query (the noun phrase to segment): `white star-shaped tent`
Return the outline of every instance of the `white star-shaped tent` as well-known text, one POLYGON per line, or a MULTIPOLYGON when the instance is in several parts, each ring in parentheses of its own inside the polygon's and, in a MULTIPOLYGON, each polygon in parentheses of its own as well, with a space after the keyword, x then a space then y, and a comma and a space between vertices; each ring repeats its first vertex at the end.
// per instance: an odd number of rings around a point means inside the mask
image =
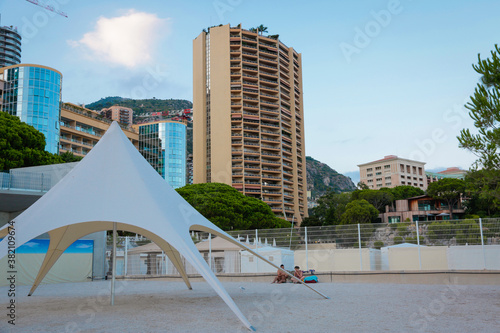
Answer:
MULTIPOLYGON (((200 273, 248 329, 254 330, 213 273, 197 249, 190 236, 190 231, 202 231, 216 235, 237 245, 277 268, 278 267, 236 240, 202 216, 179 195, 151 166, 125 136, 115 121, 104 136, 81 162, 46 194, 25 211, 9 223, 15 230, 15 248, 48 231, 50 238, 50 243, 48 251, 29 294, 33 293, 45 276, 61 255, 73 242, 90 233, 115 229, 141 234, 156 243, 166 254, 175 266, 190 290, 191 286, 181 260, 180 253, 200 273)), ((0 259, 8 253, 8 240, 7 233, 9 225, 5 225, 0 232, 0 237, 6 237, 0 244, 0 259)), ((322 296, 327 297, 308 286, 322 296)))

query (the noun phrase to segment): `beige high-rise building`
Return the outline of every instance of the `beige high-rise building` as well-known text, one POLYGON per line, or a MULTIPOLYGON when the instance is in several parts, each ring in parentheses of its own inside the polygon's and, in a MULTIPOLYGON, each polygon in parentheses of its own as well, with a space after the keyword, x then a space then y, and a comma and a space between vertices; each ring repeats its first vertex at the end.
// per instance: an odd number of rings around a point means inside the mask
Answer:
POLYGON ((419 188, 423 190, 427 190, 427 180, 424 165, 425 167, 425 162, 421 162, 402 158, 394 155, 387 155, 383 159, 358 165, 360 172, 360 182, 364 183, 371 189, 379 189, 383 187, 391 188, 403 185, 407 185, 419 188))
POLYGON ((237 27, 223 25, 203 31, 193 42, 193 108, 194 120, 193 143, 194 183, 218 182, 230 185, 246 195, 261 199, 268 204, 276 215, 299 224, 307 215, 306 168, 304 133, 301 54, 279 40, 277 36, 266 36, 237 27))

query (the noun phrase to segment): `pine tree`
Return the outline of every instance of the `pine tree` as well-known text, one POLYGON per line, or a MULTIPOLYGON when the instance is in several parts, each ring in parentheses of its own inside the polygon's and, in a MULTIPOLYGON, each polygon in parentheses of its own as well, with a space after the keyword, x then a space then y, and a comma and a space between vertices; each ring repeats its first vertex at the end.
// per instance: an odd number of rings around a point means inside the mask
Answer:
POLYGON ((473 66, 474 70, 481 75, 481 81, 477 86, 470 102, 465 107, 470 110, 469 115, 474 121, 474 125, 478 130, 478 134, 473 134, 467 129, 463 129, 458 137, 459 143, 459 147, 467 149, 473 153, 478 157, 475 164, 476 168, 480 167, 491 170, 499 170, 500 168, 500 104, 500 48, 495 44, 495 50, 491 51, 491 59, 482 59, 478 54, 478 64, 473 66))

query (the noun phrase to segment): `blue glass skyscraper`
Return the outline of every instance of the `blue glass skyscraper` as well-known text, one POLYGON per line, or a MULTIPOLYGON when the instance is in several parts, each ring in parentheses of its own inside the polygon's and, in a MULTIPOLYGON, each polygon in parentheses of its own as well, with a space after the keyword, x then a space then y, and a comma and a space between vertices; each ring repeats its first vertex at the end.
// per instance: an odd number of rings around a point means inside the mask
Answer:
POLYGON ((21 42, 22 38, 15 27, 6 27, 8 26, 1 27, 0 25, 0 67, 3 67, 18 64, 21 62, 21 42))
POLYGON ((57 70, 44 66, 29 64, 20 64, 11 66, 0 68, 0 79, 6 81, 6 85, 3 98, 2 110, 20 118, 20 120, 34 127, 45 135, 46 143, 45 150, 51 153, 58 154, 59 150, 59 129, 62 74, 57 70))
POLYGON ((185 123, 174 121, 162 121, 158 122, 139 125, 139 150, 146 159, 169 184, 174 188, 182 187, 186 185, 186 131, 187 127, 185 123))

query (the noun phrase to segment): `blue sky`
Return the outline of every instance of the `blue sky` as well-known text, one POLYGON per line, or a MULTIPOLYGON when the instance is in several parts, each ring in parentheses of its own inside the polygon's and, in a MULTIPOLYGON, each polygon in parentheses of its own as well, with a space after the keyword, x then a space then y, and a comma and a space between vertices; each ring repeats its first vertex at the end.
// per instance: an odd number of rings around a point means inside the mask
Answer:
POLYGON ((67 14, 68 18, 53 14, 24 0, 2 0, 0 4, 1 25, 15 25, 24 37, 22 62, 48 65, 63 72, 63 100, 75 103, 89 103, 106 96, 173 98, 192 99, 192 40, 205 28, 212 25, 242 23, 244 28, 265 24, 271 34, 279 34, 282 41, 302 53, 305 114, 306 153, 343 173, 358 171, 357 165, 382 158, 391 154, 426 162, 427 170, 455 166, 468 169, 476 157, 458 147, 456 137, 462 128, 474 126, 463 106, 475 88, 479 77, 470 66, 477 61, 477 53, 487 57, 499 39, 500 23, 500 1, 467 1, 394 0, 388 1, 266 1, 231 0, 169 1, 149 0, 95 1, 57 0, 45 1, 67 14))

